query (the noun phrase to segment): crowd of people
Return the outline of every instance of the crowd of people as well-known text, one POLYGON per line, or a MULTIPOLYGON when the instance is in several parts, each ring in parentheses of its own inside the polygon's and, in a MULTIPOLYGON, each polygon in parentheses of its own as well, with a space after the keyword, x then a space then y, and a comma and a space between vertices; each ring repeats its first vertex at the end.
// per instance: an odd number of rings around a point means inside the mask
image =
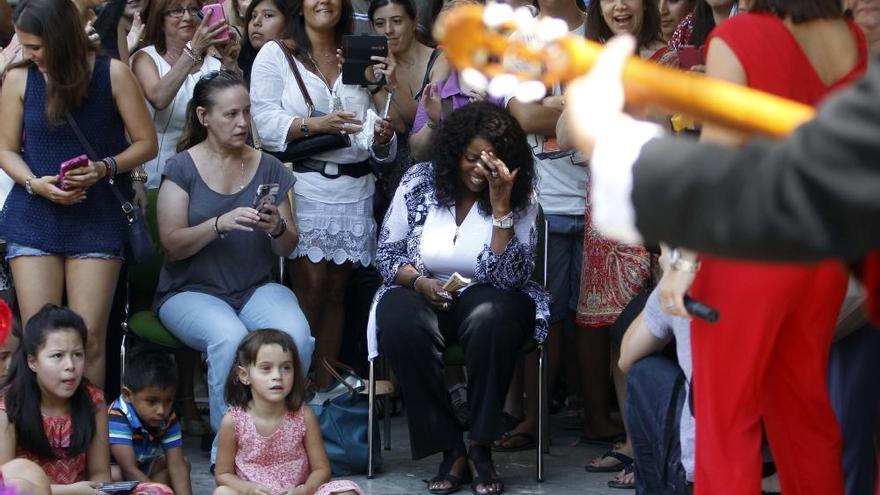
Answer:
MULTIPOLYGON (((0 0, 0 235, 4 249, 0 288, 19 322, 0 350, 0 479, 28 494, 100 494, 102 482, 136 480, 135 494, 191 494, 190 464, 183 454, 182 434, 204 434, 214 442, 209 451, 218 494, 363 494, 355 483, 332 477, 316 416, 305 403, 309 392, 331 386, 335 377, 320 363, 347 355, 351 329, 366 351, 356 358, 387 361, 405 404, 413 459, 442 455, 429 493, 501 494, 506 489, 492 459, 507 452, 538 448, 537 344, 542 345, 559 409, 558 426, 578 430, 583 441, 608 445, 607 453, 585 462, 586 472, 609 473, 608 486, 647 494, 746 494, 766 492, 863 495, 876 492, 877 360, 880 337, 859 307, 865 296, 838 260, 801 264, 732 261, 676 246, 612 240, 594 225, 633 209, 591 203, 590 159, 633 159, 630 142, 586 144, 562 82, 539 101, 493 96, 459 76, 429 32, 441 11, 475 0, 357 0, 235 0, 224 3, 225 20, 214 23, 201 0, 18 0, 14 10, 0 0), (114 294, 134 262, 126 246, 130 228, 118 197, 144 212, 154 210, 163 260, 152 304, 141 302, 185 348, 173 354, 144 345, 129 353, 119 391, 109 385, 120 370, 111 364, 114 294), (367 32, 387 38, 387 53, 364 70, 367 86, 343 83, 343 36, 367 32), (206 355, 209 423, 203 424, 191 390, 206 355), (689 316, 684 301, 689 294, 721 312, 716 325, 689 316), (466 378, 445 368, 442 352, 456 342, 463 347, 466 378), (352 297, 353 287, 373 298, 369 309, 352 297), (542 281, 533 280, 538 256, 547 267, 542 281)), ((814 106, 860 79, 880 52, 880 0, 537 0, 514 5, 565 22, 570 33, 674 69, 695 71, 814 106)), ((646 140, 662 131, 734 147, 760 137, 652 109, 638 115, 655 123, 639 130, 646 140)))

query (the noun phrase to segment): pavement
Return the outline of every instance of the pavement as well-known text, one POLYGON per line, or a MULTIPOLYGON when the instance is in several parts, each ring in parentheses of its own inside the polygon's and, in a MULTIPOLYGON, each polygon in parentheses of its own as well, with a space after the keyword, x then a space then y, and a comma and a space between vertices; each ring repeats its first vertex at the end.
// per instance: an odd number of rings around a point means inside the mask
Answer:
MULTIPOLYGON (((609 446, 586 444, 579 442, 579 432, 552 428, 550 453, 545 455, 545 481, 541 483, 536 482, 536 454, 534 450, 515 453, 493 453, 499 473, 506 485, 505 494, 604 495, 618 495, 635 494, 631 491, 607 488, 607 483, 615 474, 587 473, 583 468, 588 460, 603 453, 609 446)), ((418 461, 411 460, 405 416, 392 418, 391 451, 382 451, 384 465, 373 480, 368 480, 365 475, 345 477, 358 483, 366 495, 418 495, 427 494, 423 480, 433 477, 440 461, 439 455, 418 461)), ((187 437, 185 441, 185 451, 192 464, 193 494, 198 495, 211 494, 216 485, 209 471, 209 457, 199 449, 199 438, 187 437)), ((460 493, 469 493, 467 488, 460 493)))

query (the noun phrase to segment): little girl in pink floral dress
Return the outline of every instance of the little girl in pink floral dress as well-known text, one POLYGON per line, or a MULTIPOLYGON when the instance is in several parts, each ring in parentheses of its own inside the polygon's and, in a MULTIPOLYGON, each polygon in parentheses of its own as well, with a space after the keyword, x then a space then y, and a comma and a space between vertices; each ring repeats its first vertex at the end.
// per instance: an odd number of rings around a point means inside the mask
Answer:
POLYGON ((330 468, 316 416, 304 403, 305 387, 298 353, 294 342, 287 333, 275 330, 257 330, 249 334, 239 345, 226 385, 226 401, 231 406, 221 422, 215 476, 218 487, 213 495, 363 495, 361 489, 352 481, 330 481, 330 468))

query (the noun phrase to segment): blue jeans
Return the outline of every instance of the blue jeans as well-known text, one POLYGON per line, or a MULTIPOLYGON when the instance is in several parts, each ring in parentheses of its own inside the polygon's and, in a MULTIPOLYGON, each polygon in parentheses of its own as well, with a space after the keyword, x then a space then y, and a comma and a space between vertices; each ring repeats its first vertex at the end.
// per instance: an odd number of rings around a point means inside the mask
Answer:
POLYGON ((831 350, 828 374, 829 395, 840 425, 843 441, 842 453, 847 495, 873 494, 876 469, 876 460, 874 442, 877 414, 880 404, 877 384, 880 379, 880 361, 877 356, 880 351, 880 330, 869 324, 834 344, 831 350))
POLYGON ((689 491, 686 474, 681 462, 680 419, 685 400, 684 374, 673 360, 660 356, 649 356, 635 363, 627 375, 627 390, 625 402, 626 425, 631 438, 635 460, 635 488, 637 494, 652 495, 687 495, 689 491))
POLYGON ((159 317, 163 325, 190 348, 207 353, 210 417, 212 429, 217 432, 227 408, 224 398, 224 390, 227 377, 233 365, 238 344, 250 331, 266 328, 282 330, 291 335, 297 347, 303 366, 303 377, 309 368, 315 341, 311 335, 308 323, 293 292, 286 287, 275 283, 269 283, 258 288, 238 313, 228 304, 215 296, 197 292, 184 292, 174 295, 163 303, 159 310, 159 317))

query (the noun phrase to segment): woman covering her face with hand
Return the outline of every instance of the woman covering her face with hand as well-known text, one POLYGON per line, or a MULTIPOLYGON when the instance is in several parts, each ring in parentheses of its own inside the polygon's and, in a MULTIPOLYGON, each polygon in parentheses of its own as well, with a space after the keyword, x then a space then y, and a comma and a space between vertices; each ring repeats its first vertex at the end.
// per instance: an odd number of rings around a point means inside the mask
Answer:
POLYGON ((453 493, 469 480, 474 494, 501 494, 505 489, 493 465, 491 444, 505 432, 501 409, 523 344, 530 336, 542 342, 548 333, 549 294, 530 279, 534 268, 538 204, 534 194, 535 166, 523 129, 504 108, 482 101, 457 109, 439 128, 434 162, 414 165, 403 178, 381 229, 377 265, 385 283, 376 294, 368 328, 369 357, 374 358, 380 350, 400 380, 409 415, 412 456, 417 459, 443 452, 437 476, 428 482, 429 493, 453 493), (452 342, 460 342, 465 350, 471 423, 468 448, 444 386, 442 352, 452 342), (473 281, 461 291, 447 291, 442 287, 454 272, 473 281))

